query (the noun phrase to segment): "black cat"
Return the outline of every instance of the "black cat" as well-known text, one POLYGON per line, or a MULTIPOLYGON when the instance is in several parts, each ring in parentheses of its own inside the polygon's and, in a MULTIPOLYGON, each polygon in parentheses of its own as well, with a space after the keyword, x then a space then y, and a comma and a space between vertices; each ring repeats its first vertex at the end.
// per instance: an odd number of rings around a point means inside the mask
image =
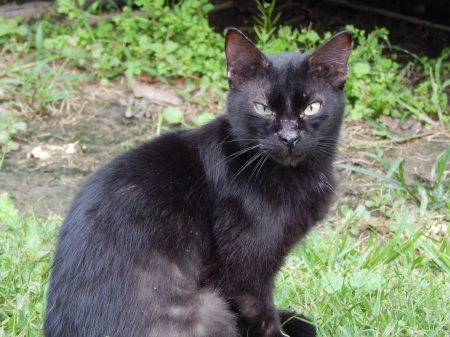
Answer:
POLYGON ((61 230, 53 264, 44 328, 46 337, 236 337, 240 336, 277 337, 286 336, 297 337, 316 336, 315 328, 293 313, 276 311, 273 301, 274 278, 290 249, 325 215, 333 197, 334 182, 332 164, 344 111, 343 88, 348 70, 347 63, 352 39, 348 32, 339 33, 313 53, 262 54, 239 30, 229 29, 226 39, 227 72, 230 86, 226 114, 200 128, 168 133, 119 156, 92 176, 77 195, 61 230))

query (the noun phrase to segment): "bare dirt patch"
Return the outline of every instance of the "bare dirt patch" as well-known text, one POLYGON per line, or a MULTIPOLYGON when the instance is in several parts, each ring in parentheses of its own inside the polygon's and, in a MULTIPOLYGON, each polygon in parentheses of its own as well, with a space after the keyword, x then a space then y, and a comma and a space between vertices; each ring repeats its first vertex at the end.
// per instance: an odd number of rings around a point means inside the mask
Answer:
MULTIPOLYGON (((116 83, 121 89, 105 95, 100 92, 94 97, 88 97, 88 101, 84 110, 76 115, 62 116, 48 115, 26 121, 28 125, 27 131, 20 134, 21 150, 8 153, 0 172, 2 183, 0 187, 0 192, 8 192, 19 209, 22 213, 31 208, 37 216, 46 216, 49 211, 62 215, 67 209, 72 198, 79 187, 85 180, 88 175, 119 153, 142 142, 152 135, 148 128, 149 120, 141 119, 125 119, 124 114, 124 108, 118 104, 118 98, 126 95, 126 85, 116 83), (50 157, 42 159, 34 158, 29 155, 35 147, 41 147, 50 157), (74 144, 74 153, 66 153, 65 148, 69 144, 74 144), (53 146, 53 152, 48 146, 53 146)), ((86 92, 80 94, 86 96, 86 92)))

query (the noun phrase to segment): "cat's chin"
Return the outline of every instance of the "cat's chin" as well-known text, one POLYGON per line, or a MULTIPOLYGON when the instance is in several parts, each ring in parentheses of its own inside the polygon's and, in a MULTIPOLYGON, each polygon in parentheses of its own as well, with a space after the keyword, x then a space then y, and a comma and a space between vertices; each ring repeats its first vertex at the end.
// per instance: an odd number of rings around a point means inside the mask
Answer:
POLYGON ((303 159, 303 156, 300 156, 288 155, 286 156, 274 158, 276 161, 284 166, 290 167, 294 167, 298 165, 303 159))

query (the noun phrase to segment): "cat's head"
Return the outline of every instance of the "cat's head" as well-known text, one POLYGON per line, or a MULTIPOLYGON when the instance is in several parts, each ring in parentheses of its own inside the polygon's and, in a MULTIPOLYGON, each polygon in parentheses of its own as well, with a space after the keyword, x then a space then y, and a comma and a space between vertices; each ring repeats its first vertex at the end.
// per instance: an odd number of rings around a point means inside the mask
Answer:
POLYGON ((340 32, 312 53, 286 53, 274 55, 263 54, 246 36, 236 29, 229 29, 226 38, 225 48, 227 60, 227 73, 230 86, 227 103, 227 113, 235 138, 245 147, 255 147, 277 162, 287 166, 297 166, 308 158, 319 160, 323 158, 333 158, 344 111, 344 99, 343 89, 348 71, 347 63, 351 46, 351 35, 347 32, 340 32))

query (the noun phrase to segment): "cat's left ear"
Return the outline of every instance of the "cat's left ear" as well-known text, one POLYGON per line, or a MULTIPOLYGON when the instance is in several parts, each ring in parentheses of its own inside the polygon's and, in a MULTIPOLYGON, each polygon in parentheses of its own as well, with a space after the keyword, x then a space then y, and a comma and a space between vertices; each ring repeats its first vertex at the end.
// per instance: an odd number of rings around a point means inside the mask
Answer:
POLYGON ((269 63, 265 56, 259 50, 242 32, 234 28, 230 28, 227 33, 225 41, 225 50, 227 61, 227 73, 229 82, 231 87, 236 87, 238 86, 247 80, 254 78, 263 72, 268 67, 269 63))
POLYGON ((348 72, 347 62, 350 54, 352 38, 351 32, 343 31, 334 36, 323 45, 320 47, 310 56, 309 63, 311 71, 318 76, 326 79, 334 86, 341 88, 344 86, 348 72))

